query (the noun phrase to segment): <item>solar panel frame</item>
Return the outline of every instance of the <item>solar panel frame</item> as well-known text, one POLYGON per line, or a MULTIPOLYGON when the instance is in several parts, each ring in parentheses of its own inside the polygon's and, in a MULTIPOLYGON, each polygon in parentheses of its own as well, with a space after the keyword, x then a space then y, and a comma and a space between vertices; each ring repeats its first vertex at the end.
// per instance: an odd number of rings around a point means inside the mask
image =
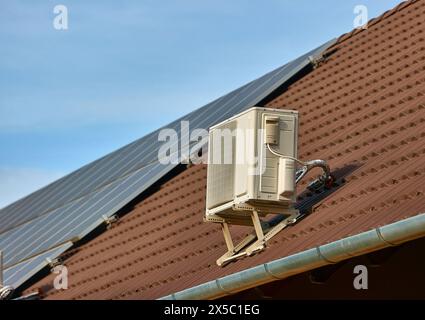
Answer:
POLYGON ((60 245, 46 252, 40 254, 18 264, 4 270, 4 284, 11 286, 16 289, 45 267, 49 265, 49 260, 52 261, 56 259, 63 253, 67 250, 72 247, 72 243, 68 242, 60 245))

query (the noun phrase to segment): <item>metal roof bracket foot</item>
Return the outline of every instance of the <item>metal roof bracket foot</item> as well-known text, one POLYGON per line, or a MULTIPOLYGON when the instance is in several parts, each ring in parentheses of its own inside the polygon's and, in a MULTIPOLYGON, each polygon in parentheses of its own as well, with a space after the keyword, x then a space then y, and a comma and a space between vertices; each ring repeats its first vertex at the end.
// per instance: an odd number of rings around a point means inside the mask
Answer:
POLYGON ((244 238, 238 245, 234 246, 227 223, 221 223, 224 237, 228 249, 229 250, 216 261, 217 265, 222 267, 235 260, 244 256, 250 256, 264 249, 268 240, 269 240, 290 224, 294 223, 299 215, 298 210, 274 226, 264 229, 259 218, 257 211, 253 210, 251 214, 252 223, 256 232, 253 233, 244 238))

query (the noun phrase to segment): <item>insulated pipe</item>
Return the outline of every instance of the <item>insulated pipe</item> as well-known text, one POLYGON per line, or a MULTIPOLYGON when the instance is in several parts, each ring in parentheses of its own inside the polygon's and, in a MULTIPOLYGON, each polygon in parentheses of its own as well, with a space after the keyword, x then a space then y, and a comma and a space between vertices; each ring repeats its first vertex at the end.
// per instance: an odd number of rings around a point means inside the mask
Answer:
POLYGON ((303 166, 296 173, 296 183, 297 183, 312 169, 318 167, 323 168, 321 169, 325 172, 322 176, 325 182, 331 176, 330 170, 329 166, 326 161, 318 159, 319 160, 313 160, 305 162, 303 166))
POLYGON ((425 236, 425 214, 419 214, 419 215, 378 228, 311 249, 261 265, 224 277, 160 298, 160 300, 198 300, 215 299, 226 296, 271 282, 284 279, 288 277, 326 265, 336 263, 353 257, 362 255, 388 247, 397 245, 425 236))
POLYGON ((331 175, 331 174, 329 166, 326 161, 318 159, 319 160, 313 160, 305 162, 305 166, 307 166, 307 171, 308 171, 316 167, 318 167, 322 168, 327 178, 328 177, 331 175))

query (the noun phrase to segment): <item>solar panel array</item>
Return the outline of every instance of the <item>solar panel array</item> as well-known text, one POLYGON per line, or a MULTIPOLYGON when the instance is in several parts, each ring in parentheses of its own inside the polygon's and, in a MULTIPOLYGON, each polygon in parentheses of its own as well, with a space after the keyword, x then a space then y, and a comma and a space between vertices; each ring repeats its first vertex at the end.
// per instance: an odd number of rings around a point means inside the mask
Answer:
MULTIPOLYGON (((6 269, 38 256, 42 252, 48 252, 59 244, 80 239, 103 222, 105 218, 110 217, 158 180, 173 169, 176 165, 161 165, 157 158, 161 144, 158 140, 159 129, 144 137, 98 160, 93 162, 22 199, 0 210, 0 248, 4 253, 4 261, 6 269)), ((287 64, 196 110, 166 126, 180 132, 180 121, 189 121, 192 128, 208 128, 242 111, 258 104, 310 63, 310 57, 316 57, 333 44, 333 40, 287 64)))

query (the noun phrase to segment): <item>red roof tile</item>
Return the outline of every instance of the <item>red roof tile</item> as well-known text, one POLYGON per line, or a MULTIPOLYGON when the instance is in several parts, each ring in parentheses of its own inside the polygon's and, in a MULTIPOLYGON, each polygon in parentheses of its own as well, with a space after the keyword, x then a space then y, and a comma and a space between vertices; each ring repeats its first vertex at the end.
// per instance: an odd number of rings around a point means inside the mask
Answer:
MULTIPOLYGON (((109 230, 68 254, 65 263, 69 270, 69 289, 64 291, 48 290, 54 276, 47 276, 26 291, 42 288, 47 299, 145 299, 156 298, 224 276, 244 269, 405 218, 425 211, 424 191, 425 163, 425 56, 424 30, 425 0, 404 2, 394 9, 373 20, 367 30, 355 31, 341 36, 333 49, 338 49, 316 69, 289 87, 287 91, 270 103, 269 107, 293 109, 300 111, 300 125, 299 154, 301 159, 325 158, 334 170, 352 167, 356 169, 348 173, 345 184, 320 202, 313 213, 296 225, 284 230, 270 241, 268 248, 261 253, 221 268, 214 263, 225 250, 225 245, 219 226, 202 221, 205 204, 206 166, 202 165, 190 167, 164 184, 155 192, 142 201, 109 230)), ((240 238, 246 233, 242 227, 233 227, 240 238)), ((305 180, 300 187, 300 191, 306 184, 305 180)), ((309 200, 307 195, 301 201, 309 200)))

